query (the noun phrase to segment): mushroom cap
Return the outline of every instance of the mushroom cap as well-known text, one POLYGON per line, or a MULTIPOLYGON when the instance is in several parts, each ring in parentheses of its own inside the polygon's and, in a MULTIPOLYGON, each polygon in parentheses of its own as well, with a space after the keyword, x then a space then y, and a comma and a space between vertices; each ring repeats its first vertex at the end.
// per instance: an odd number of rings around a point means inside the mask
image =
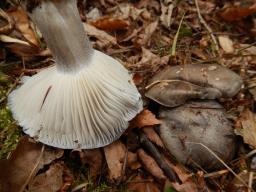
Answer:
POLYGON ((88 149, 101 147, 109 144, 120 137, 128 126, 128 122, 143 109, 141 97, 128 72, 119 62, 101 52, 94 50, 89 65, 85 65, 83 69, 76 73, 66 73, 58 71, 55 66, 46 69, 31 77, 22 85, 10 94, 8 100, 8 104, 12 112, 14 117, 23 128, 24 132, 45 144, 56 147, 65 149, 84 148, 88 149))

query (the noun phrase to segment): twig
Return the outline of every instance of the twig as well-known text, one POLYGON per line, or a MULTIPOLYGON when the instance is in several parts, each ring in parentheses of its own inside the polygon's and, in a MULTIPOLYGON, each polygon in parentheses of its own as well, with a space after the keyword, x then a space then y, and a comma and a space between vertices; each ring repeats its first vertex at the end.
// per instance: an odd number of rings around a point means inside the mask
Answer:
POLYGON ((169 167, 169 166, 162 157, 158 150, 157 149, 151 142, 144 133, 140 132, 140 141, 142 144, 150 153, 154 158, 158 165, 164 172, 169 179, 170 181, 175 182, 179 182, 177 183, 182 184, 182 182, 178 176, 173 170, 173 169, 169 167))
POLYGON ((198 16, 200 21, 204 26, 208 32, 212 40, 215 47, 215 49, 219 55, 219 48, 218 43, 214 35, 213 36, 213 32, 212 30, 208 25, 202 16, 199 8, 198 2, 199 1, 195 0, 195 3, 198 16))
POLYGON ((251 189, 251 191, 254 191, 243 179, 232 170, 222 159, 209 148, 205 145, 201 143, 193 142, 185 142, 188 143, 198 145, 200 145, 208 151, 219 161, 235 176, 239 181, 249 189, 251 189))
POLYGON ((204 178, 207 178, 218 177, 229 172, 229 170, 225 169, 223 170, 222 170, 210 173, 204 174, 204 178))

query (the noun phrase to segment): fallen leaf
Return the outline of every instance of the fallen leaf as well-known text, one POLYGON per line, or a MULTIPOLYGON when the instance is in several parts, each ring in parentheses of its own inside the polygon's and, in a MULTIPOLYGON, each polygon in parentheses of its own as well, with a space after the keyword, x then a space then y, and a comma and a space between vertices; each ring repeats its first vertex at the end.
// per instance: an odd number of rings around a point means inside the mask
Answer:
POLYGON ((94 26, 99 29, 106 31, 113 31, 127 29, 128 25, 129 27, 129 22, 125 20, 117 18, 116 18, 102 17, 104 18, 100 18, 95 21, 90 22, 90 24, 94 26))
POLYGON ((39 165, 38 169, 42 169, 45 165, 48 165, 53 162, 53 161, 62 157, 64 153, 64 150, 62 149, 55 148, 49 147, 45 147, 45 149, 41 160, 39 165))
POLYGON ((143 127, 156 125, 161 124, 161 121, 156 118, 154 114, 150 111, 146 109, 145 108, 142 112, 133 119, 130 125, 131 128, 135 128, 136 127, 141 128, 143 127))
POLYGON ((247 7, 233 6, 226 7, 221 13, 220 11, 220 15, 224 20, 232 22, 233 21, 241 20, 241 19, 250 15, 256 12, 256 3, 255 3, 252 5, 247 7))
POLYGON ((159 146, 163 148, 165 148, 163 143, 161 139, 152 126, 148 127, 143 128, 143 131, 146 135, 151 141, 152 142, 159 146))
POLYGON ((93 26, 85 23, 83 23, 84 27, 85 30, 88 35, 91 36, 95 37, 99 40, 96 42, 102 49, 102 47, 106 47, 110 45, 116 45, 117 43, 116 38, 113 37, 104 31, 96 28, 96 27, 93 26))
POLYGON ((33 176, 37 173, 38 169, 38 167, 42 158, 44 150, 44 145, 37 143, 31 142, 29 138, 27 137, 22 137, 19 142, 16 148, 12 153, 9 159, 0 161, 0 191, 3 192, 8 192, 13 191, 18 192, 22 192, 33 176))
POLYGON ((142 163, 144 168, 155 177, 160 180, 165 180, 167 179, 162 170, 158 165, 156 161, 150 156, 142 149, 139 149, 137 152, 139 158, 142 163))
POLYGON ((220 35, 222 36, 218 36, 219 43, 221 47, 224 51, 224 52, 229 54, 234 53, 233 41, 227 36, 225 35, 220 35))
POLYGON ((141 167, 141 165, 138 160, 138 156, 137 153, 135 153, 128 151, 127 160, 127 164, 130 169, 135 170, 141 167))
POLYGON ((42 173, 38 175, 29 183, 28 188, 29 191, 38 192, 55 192, 59 190, 62 187, 63 183, 63 174, 64 168, 62 164, 60 163, 54 163, 56 164, 52 164, 48 170, 44 173, 42 173))
POLYGON ((15 28, 20 31, 25 38, 31 43, 36 46, 39 47, 39 43, 35 34, 32 28, 31 28, 29 20, 27 15, 25 11, 20 7, 16 9, 9 12, 10 15, 14 18, 15 22, 15 28))
POLYGON ((173 21, 173 17, 172 16, 173 10, 176 5, 175 0, 174 2, 170 1, 164 1, 162 2, 161 3, 161 13, 160 20, 162 23, 162 25, 169 29, 173 21))
POLYGON ((125 145, 118 140, 111 144, 105 147, 104 148, 104 152, 107 163, 109 170, 109 177, 111 181, 113 181, 119 179, 122 175, 124 163, 124 161, 126 157, 126 149, 125 145))
POLYGON ((138 192, 160 192, 160 190, 150 177, 148 178, 144 178, 140 175, 138 175, 129 182, 128 187, 129 191, 138 192))
POLYGON ((241 115, 238 120, 237 122, 238 126, 236 126, 235 133, 242 136, 244 141, 244 142, 248 144, 254 148, 256 148, 256 118, 254 113, 253 113, 248 109, 246 109, 241 115))
POLYGON ((89 166, 90 171, 90 175, 92 178, 96 178, 101 172, 103 157, 103 156, 100 149, 99 148, 97 149, 83 150, 79 153, 82 164, 88 164, 89 166))

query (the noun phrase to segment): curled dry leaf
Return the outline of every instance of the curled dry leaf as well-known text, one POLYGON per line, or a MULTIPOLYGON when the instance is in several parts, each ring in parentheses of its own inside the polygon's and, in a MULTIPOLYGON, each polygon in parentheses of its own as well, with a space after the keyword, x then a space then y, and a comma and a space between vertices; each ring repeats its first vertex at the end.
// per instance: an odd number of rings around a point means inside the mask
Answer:
POLYGON ((94 26, 99 29, 106 31, 111 31, 122 30, 127 29, 127 28, 130 24, 128 23, 130 22, 122 19, 117 18, 103 17, 104 18, 100 18, 95 21, 90 22, 90 24, 94 26))
POLYGON ((205 145, 224 161, 229 162, 234 156, 236 147, 235 136, 230 122, 226 119, 224 110, 221 105, 214 101, 198 101, 185 104, 179 107, 173 109, 165 108, 160 108, 159 117, 163 123, 160 126, 160 136, 165 144, 170 153, 176 157, 178 161, 195 167, 195 163, 205 169, 215 169, 223 166, 216 157, 215 157, 204 147, 201 144, 205 145))
POLYGON ((187 81, 194 84, 205 87, 210 87, 218 89, 222 93, 222 97, 231 97, 238 93, 241 88, 243 82, 242 81, 241 77, 229 69, 217 64, 187 64, 189 65, 176 66, 172 67, 168 67, 161 71, 153 77, 149 83, 151 84, 158 81, 163 80, 182 80, 187 81))
POLYGON ((88 35, 91 36, 95 37, 99 40, 96 43, 101 47, 106 47, 110 45, 116 45, 117 43, 116 38, 113 37, 104 31, 100 30, 93 26, 85 23, 82 24, 84 24, 84 28, 88 35))
POLYGON ((221 47, 224 51, 224 52, 229 54, 234 53, 233 41, 227 36, 225 35, 220 35, 219 37, 218 35, 218 40, 221 47))
POLYGON ((48 170, 44 173, 42 173, 38 175, 29 183, 28 187, 29 191, 38 192, 55 192, 59 190, 63 185, 63 174, 64 168, 62 164, 60 163, 54 163, 56 164, 52 164, 48 170))
POLYGON ((254 148, 256 148, 256 118, 255 114, 250 111, 249 109, 246 109, 241 115, 239 119, 238 120, 237 124, 241 124, 235 129, 235 133, 242 136, 244 141, 244 142, 248 144, 254 148))
POLYGON ((241 20, 241 19, 250 15, 254 13, 256 13, 256 3, 255 3, 250 6, 247 7, 233 6, 226 7, 221 13, 220 11, 220 15, 224 20, 232 22, 233 21, 241 20))
POLYGON ((147 87, 147 92, 146 90, 145 96, 151 99, 164 106, 169 107, 175 107, 183 104, 187 101, 193 99, 213 99, 220 98, 222 95, 220 91, 218 89, 209 87, 202 87, 185 81, 177 80, 162 80, 154 82, 147 87))
POLYGON ((34 45, 34 46, 39 47, 39 43, 34 31, 33 30, 30 25, 30 23, 27 15, 25 11, 19 7, 15 10, 9 12, 10 15, 14 18, 15 22, 15 28, 20 31, 25 38, 27 40, 34 45))
POLYGON ((144 168, 155 177, 160 180, 166 180, 166 176, 165 176, 163 171, 162 170, 158 165, 156 161, 150 156, 142 149, 139 149, 137 152, 139 158, 142 163, 144 168))
POLYGON ((146 109, 143 110, 143 111, 134 118, 130 124, 130 127, 133 128, 137 127, 140 128, 144 127, 149 126, 157 125, 161 123, 162 122, 158 120, 152 112, 146 109))
POLYGON ((127 152, 125 145, 118 140, 118 141, 115 142, 105 147, 104 148, 104 152, 107 163, 109 170, 109 177, 111 181, 113 181, 119 179, 122 175, 122 174, 124 163, 126 156, 126 150, 127 152))
POLYGON ((143 128, 143 131, 149 139, 150 141, 154 143, 160 147, 164 148, 164 145, 161 139, 154 129, 154 127, 150 126, 151 127, 147 127, 143 128))
POLYGON ((89 166, 90 171, 90 175, 93 179, 94 178, 101 173, 102 162, 103 160, 103 156, 100 149, 91 149, 89 150, 83 150, 79 153, 82 164, 88 164, 89 166))

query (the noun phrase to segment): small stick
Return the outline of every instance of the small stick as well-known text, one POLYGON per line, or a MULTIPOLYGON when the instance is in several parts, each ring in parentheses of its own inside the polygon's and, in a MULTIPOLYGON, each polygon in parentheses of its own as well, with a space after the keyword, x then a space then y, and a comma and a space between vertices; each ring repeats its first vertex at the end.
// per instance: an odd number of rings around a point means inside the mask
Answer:
POLYGON ((182 184, 182 182, 178 176, 173 170, 174 169, 170 168, 168 164, 166 163, 157 149, 151 142, 144 133, 141 132, 140 135, 140 141, 142 144, 150 153, 154 158, 156 161, 158 165, 164 172, 169 179, 170 181, 175 182, 179 182, 177 183, 182 184))
POLYGON ((200 12, 199 5, 198 6, 198 2, 199 1, 195 0, 195 3, 198 16, 200 21, 204 26, 208 32, 214 44, 215 48, 218 54, 219 52, 219 48, 218 43, 214 35, 213 36, 213 32, 212 30, 208 25, 202 16, 200 12))

